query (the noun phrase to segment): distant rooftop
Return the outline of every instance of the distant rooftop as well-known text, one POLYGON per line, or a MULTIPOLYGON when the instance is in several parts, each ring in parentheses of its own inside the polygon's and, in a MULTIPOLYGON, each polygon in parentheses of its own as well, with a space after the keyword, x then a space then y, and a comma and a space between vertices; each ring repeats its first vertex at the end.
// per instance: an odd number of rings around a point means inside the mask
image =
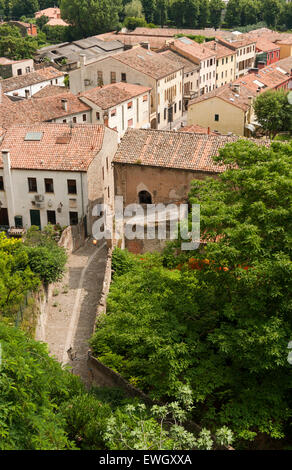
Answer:
POLYGON ((31 85, 40 83, 47 80, 51 80, 60 77, 64 75, 64 72, 57 70, 53 67, 47 67, 37 71, 29 73, 19 76, 12 77, 1 81, 2 91, 5 93, 15 90, 19 89, 24 88, 31 85))
POLYGON ((86 98, 103 109, 108 109, 132 98, 138 96, 151 90, 151 88, 127 83, 121 83, 110 84, 103 87, 97 87, 89 90, 81 94, 80 97, 82 100, 82 97, 86 98))

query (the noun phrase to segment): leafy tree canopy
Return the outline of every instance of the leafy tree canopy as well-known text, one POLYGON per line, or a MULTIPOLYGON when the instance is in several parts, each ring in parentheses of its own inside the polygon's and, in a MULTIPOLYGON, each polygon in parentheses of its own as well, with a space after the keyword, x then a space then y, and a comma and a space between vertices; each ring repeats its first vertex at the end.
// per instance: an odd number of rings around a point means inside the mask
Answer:
POLYGON ((275 143, 269 148, 244 141, 223 148, 215 161, 233 166, 215 180, 193 181, 189 202, 201 204, 201 231, 207 243, 198 253, 179 252, 180 245, 168 248, 163 257, 146 255, 136 257, 117 250, 114 255, 113 265, 115 274, 108 301, 107 315, 102 317, 92 341, 94 351, 101 361, 124 375, 128 380, 156 398, 163 399, 174 399, 185 384, 192 389, 194 406, 193 415, 197 422, 228 425, 242 440, 253 440, 262 434, 281 439, 289 429, 291 421, 291 395, 292 381, 291 368, 287 361, 287 344, 292 338, 291 291, 292 285, 291 244, 292 222, 292 146, 288 144, 275 143))
POLYGON ((291 131, 292 127, 292 105, 291 100, 288 100, 288 92, 281 90, 269 90, 257 96, 254 106, 255 113, 258 121, 264 130, 266 132, 273 138, 280 132, 291 131))

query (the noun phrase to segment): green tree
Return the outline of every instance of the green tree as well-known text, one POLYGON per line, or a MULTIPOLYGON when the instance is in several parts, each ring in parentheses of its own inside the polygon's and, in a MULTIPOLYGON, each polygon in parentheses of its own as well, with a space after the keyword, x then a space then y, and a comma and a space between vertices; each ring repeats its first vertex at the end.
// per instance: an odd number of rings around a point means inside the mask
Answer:
POLYGON ((155 24, 159 24, 162 28, 164 26, 166 22, 168 17, 167 14, 167 4, 166 0, 156 0, 156 8, 154 18, 155 24))
MULTIPOLYGON (((200 222, 206 245, 197 252, 179 252, 180 242, 164 257, 144 255, 129 258, 129 263, 123 263, 124 271, 116 272, 108 300, 107 315, 101 317, 95 334, 91 342, 94 352, 104 364, 114 368, 130 381, 155 398, 162 400, 175 400, 178 392, 186 385, 192 389, 194 403, 193 418, 204 425, 211 422, 231 428, 238 437, 236 447, 243 440, 254 440, 260 435, 278 439, 283 438, 291 423, 291 397, 292 381, 291 368, 287 361, 287 344, 292 338, 292 277, 291 248, 292 218, 292 144, 273 143, 271 148, 245 141, 226 146, 214 160, 229 168, 217 178, 193 182, 189 203, 201 205, 200 222)), ((117 260, 115 256, 112 264, 115 270, 117 260)))
POLYGON ((198 0, 184 0, 183 5, 184 14, 185 20, 184 22, 187 27, 193 28, 197 25, 199 13, 199 5, 197 1, 198 0))
POLYGON ((243 1, 245 0, 229 0, 227 5, 225 17, 225 21, 228 27, 239 26, 241 26, 241 17, 243 6, 243 1))
POLYGON ((263 0, 262 9, 263 7, 263 18, 266 22, 269 27, 275 27, 281 11, 281 5, 279 1, 280 0, 263 0))
POLYGON ((124 9, 125 16, 127 17, 131 17, 142 18, 144 17, 142 9, 142 3, 139 1, 141 0, 132 0, 131 2, 127 3, 124 9))
POLYGON ((211 26, 217 29, 221 24, 222 13, 225 7, 225 3, 221 0, 210 0, 209 4, 210 10, 210 20, 211 26))
POLYGON ((209 0, 200 0, 199 3, 198 25, 199 28, 204 28, 207 26, 209 19, 210 11, 209 4, 209 0))
POLYGON ((73 25, 74 34, 81 37, 87 37, 91 35, 94 35, 112 30, 118 25, 119 21, 118 13, 122 10, 122 4, 121 0, 61 0, 60 6, 61 10, 62 18, 73 25))
POLYGON ((278 91, 274 90, 268 90, 258 96, 254 104, 254 110, 258 121, 264 130, 264 131, 268 133, 271 138, 273 138, 280 132, 291 131, 292 127, 292 104, 289 103, 288 98, 288 92, 281 90, 278 91))
POLYGON ((31 290, 36 289, 39 285, 39 279, 32 271, 29 266, 29 259, 27 254, 21 249, 22 245, 21 240, 7 239, 3 233, 0 233, 0 314, 1 316, 5 315, 10 317, 17 312, 27 293, 31 290))
POLYGON ((261 7, 259 1, 255 0, 242 0, 241 19, 241 25, 249 25, 256 24, 260 18, 260 9, 261 7))
POLYGON ((143 10, 147 23, 153 23, 154 19, 154 12, 156 8, 156 0, 143 0, 142 2, 143 10))
POLYGON ((39 10, 39 5, 38 0, 13 0, 12 4, 11 13, 12 17, 18 19, 23 15, 29 18, 30 17, 34 18, 34 13, 39 10))

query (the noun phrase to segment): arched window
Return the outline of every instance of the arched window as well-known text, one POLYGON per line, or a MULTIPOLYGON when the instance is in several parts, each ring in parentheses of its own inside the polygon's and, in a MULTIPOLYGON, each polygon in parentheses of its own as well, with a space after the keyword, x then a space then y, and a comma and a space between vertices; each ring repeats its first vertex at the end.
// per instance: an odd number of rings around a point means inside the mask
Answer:
POLYGON ((148 191, 142 190, 144 191, 140 191, 138 195, 139 197, 139 203, 142 204, 152 204, 152 199, 151 195, 148 191))

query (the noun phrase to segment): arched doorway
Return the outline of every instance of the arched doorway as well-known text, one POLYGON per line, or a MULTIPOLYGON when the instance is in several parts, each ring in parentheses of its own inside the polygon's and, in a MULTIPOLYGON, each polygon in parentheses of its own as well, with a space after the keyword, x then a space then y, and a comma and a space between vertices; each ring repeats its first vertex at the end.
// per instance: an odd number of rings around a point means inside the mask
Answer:
POLYGON ((144 190, 138 193, 139 201, 140 204, 152 204, 152 197, 150 193, 148 191, 144 190))

